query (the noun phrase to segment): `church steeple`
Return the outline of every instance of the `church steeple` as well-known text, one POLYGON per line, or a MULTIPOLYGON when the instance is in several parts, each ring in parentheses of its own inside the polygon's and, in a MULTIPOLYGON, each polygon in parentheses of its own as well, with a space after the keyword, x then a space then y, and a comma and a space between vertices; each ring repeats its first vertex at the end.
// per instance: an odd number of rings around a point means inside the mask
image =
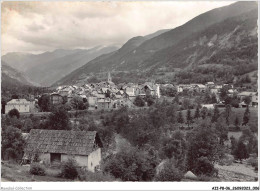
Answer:
POLYGON ((110 72, 108 72, 108 77, 107 81, 110 82, 112 82, 112 80, 110 72))

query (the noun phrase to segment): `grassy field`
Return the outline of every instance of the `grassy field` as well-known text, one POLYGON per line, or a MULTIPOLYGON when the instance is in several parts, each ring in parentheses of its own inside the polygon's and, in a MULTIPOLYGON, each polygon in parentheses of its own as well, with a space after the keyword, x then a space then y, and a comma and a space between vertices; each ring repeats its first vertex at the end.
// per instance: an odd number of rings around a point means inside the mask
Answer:
POLYGON ((42 176, 32 175, 29 173, 29 166, 23 166, 15 164, 5 162, 5 163, 1 165, 1 177, 2 181, 21 182, 34 182, 32 181, 41 182, 46 182, 44 181, 53 182, 58 182, 69 181, 68 179, 58 178, 57 176, 59 172, 58 170, 52 169, 51 168, 46 170, 46 176, 42 176))

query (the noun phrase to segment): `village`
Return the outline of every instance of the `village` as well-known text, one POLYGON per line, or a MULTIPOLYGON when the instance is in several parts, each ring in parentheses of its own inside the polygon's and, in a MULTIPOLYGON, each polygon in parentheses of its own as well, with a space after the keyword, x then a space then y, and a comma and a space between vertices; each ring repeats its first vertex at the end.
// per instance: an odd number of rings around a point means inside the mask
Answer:
MULTIPOLYGON (((142 131, 143 126, 139 127, 138 123, 144 123, 143 119, 137 116, 143 115, 149 118, 149 128, 144 131, 150 135, 150 128, 156 128, 163 136, 172 137, 178 130, 185 134, 200 125, 200 120, 204 121, 208 119, 217 124, 226 121, 226 125, 229 130, 225 132, 225 144, 234 154, 237 147, 232 148, 234 136, 237 141, 243 136, 243 131, 249 128, 254 132, 257 119, 258 93, 251 91, 239 91, 231 84, 215 84, 211 81, 204 84, 181 84, 177 85, 167 84, 157 84, 153 82, 148 82, 141 84, 127 83, 114 85, 110 72, 108 72, 106 81, 78 86, 74 85, 57 87, 54 91, 36 97, 30 95, 31 100, 21 99, 13 99, 5 105, 5 116, 2 122, 3 126, 10 125, 22 129, 21 137, 25 144, 23 149, 20 153, 20 163, 25 170, 24 173, 28 173, 28 168, 36 170, 31 174, 40 175, 41 165, 60 170, 63 163, 80 167, 82 173, 89 172, 101 174, 103 179, 104 168, 112 167, 101 167, 107 157, 115 155, 131 145, 138 145, 147 139, 141 138, 137 143, 132 133, 139 135, 138 131, 142 131), (249 107, 252 118, 249 123, 249 107), (164 124, 170 126, 164 130, 164 124), (129 129, 132 125, 135 130, 129 129), (73 107, 67 107, 70 103, 73 107), (154 114, 157 110, 158 114, 154 114), (157 123, 153 118, 157 119, 157 123)), ((185 174, 184 179, 193 180, 198 179, 194 172, 189 171, 185 174)), ((163 160, 155 169, 157 174, 165 160, 163 160)), ((230 154, 227 165, 235 164, 230 154)), ((111 172, 116 179, 122 176, 111 172)), ((250 168, 245 170, 256 176, 250 168)), ((9 159, 11 154, 5 154, 4 158, 9 159)), ((253 161, 257 159, 254 155, 250 155, 253 161)), ((62 175, 63 178, 72 178, 68 175, 62 175)), ((220 177, 226 177, 226 171, 220 177)), ((223 170, 220 164, 217 169, 223 170)), ((237 168, 245 168, 242 164, 237 168)), ((249 176, 247 180, 253 180, 249 176)), ((111 170, 105 169, 106 173, 111 170)), ((170 144, 163 142, 159 144, 170 144)), ((59 177, 58 173, 54 177, 59 177)))
POLYGON ((169 188, 186 190, 196 188, 191 183, 195 182, 199 190, 259 190, 258 153, 258 106, 258 12, 259 3, 249 1, 233 2, 192 2, 166 1, 140 2, 136 1, 114 2, 107 1, 65 2, 4 2, 1 6, 3 21, 1 65, 1 190, 17 189, 28 190, 55 188, 50 182, 55 182, 57 188, 61 190, 111 189, 133 189, 120 182, 138 182, 134 188, 150 190, 169 188), (109 185, 100 182, 113 182, 110 187, 100 187, 109 185), (141 184, 153 182, 156 184, 141 184), (87 184, 93 182, 98 184, 87 184))
MULTIPOLYGON (((237 107, 245 107, 248 105, 252 107, 258 107, 258 93, 254 91, 243 91, 239 92, 232 84, 214 84, 214 82, 208 82, 205 84, 180 84, 176 85, 168 84, 157 84, 153 82, 147 82, 143 84, 126 83, 117 85, 113 83, 110 72, 108 72, 107 81, 96 83, 85 84, 81 86, 72 85, 66 86, 59 86, 54 92, 43 94, 49 96, 51 104, 56 105, 70 103, 73 98, 78 98, 88 103, 88 110, 106 110, 117 109, 124 106, 131 108, 137 107, 134 103, 137 97, 141 97, 143 99, 149 96, 155 100, 164 99, 168 95, 162 96, 161 89, 169 87, 175 91, 175 95, 181 95, 178 97, 188 97, 184 95, 198 94, 202 95, 208 93, 215 96, 216 100, 214 104, 200 103, 202 108, 213 109, 215 105, 219 107, 226 107, 220 97, 221 89, 225 88, 227 90, 227 94, 231 99, 236 96, 239 100, 237 107), (247 98, 247 103, 245 103, 245 98, 247 98)), ((30 100, 22 99, 13 99, 6 103, 5 108, 5 113, 6 113, 15 108, 21 113, 39 113, 41 110, 38 105, 38 100, 41 96, 29 95, 30 100)), ((72 110, 83 110, 79 108, 72 108, 72 110)), ((145 102, 145 103, 147 107, 147 102, 145 102)))

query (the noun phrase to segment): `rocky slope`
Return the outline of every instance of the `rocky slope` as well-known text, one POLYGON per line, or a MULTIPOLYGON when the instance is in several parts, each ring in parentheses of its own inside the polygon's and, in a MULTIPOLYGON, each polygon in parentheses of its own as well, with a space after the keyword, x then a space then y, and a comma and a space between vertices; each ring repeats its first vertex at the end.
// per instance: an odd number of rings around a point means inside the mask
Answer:
POLYGON ((15 69, 7 65, 6 64, 6 63, 2 61, 1 64, 1 83, 2 87, 7 87, 7 86, 11 87, 27 85, 29 86, 36 85, 36 84, 31 83, 25 76, 23 73, 19 72, 15 69))

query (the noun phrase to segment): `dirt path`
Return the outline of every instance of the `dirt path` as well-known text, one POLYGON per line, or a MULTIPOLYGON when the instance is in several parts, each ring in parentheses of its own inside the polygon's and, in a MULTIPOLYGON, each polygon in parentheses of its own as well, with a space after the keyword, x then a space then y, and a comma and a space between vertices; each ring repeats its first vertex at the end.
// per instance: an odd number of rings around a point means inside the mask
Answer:
POLYGON ((258 173, 254 172, 254 171, 253 167, 249 166, 245 166, 244 164, 234 163, 232 165, 228 166, 222 166, 217 164, 214 166, 218 169, 220 169, 226 171, 242 174, 248 176, 250 176, 256 178, 258 177, 258 173))
POLYGON ((220 181, 229 182, 251 182, 258 181, 255 178, 255 177, 250 176, 242 174, 241 174, 234 172, 221 169, 219 169, 218 175, 218 179, 219 177, 220 181))

